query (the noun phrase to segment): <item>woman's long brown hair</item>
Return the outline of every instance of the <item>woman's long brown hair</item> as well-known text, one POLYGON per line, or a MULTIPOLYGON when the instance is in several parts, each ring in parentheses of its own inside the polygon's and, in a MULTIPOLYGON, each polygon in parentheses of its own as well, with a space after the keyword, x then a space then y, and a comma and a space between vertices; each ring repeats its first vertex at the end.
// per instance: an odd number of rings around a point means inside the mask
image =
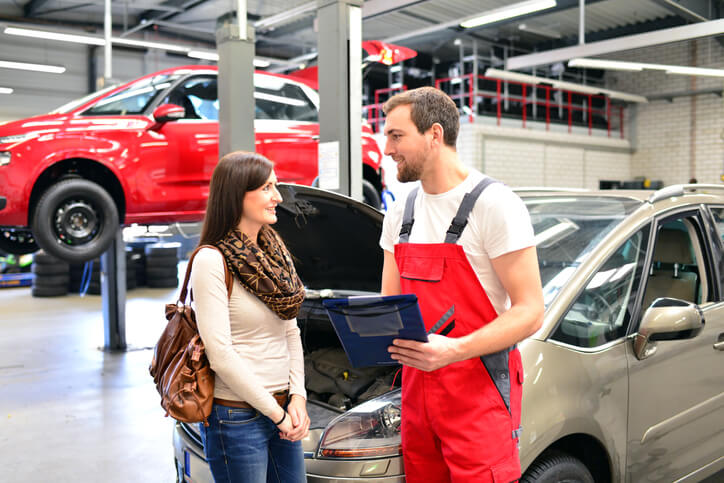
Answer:
POLYGON ((273 168, 273 163, 263 156, 256 153, 241 151, 237 151, 225 155, 219 162, 212 175, 209 191, 206 212, 200 237, 199 245, 214 244, 224 238, 228 232, 238 226, 243 212, 243 200, 246 192, 258 189, 268 180, 273 168))

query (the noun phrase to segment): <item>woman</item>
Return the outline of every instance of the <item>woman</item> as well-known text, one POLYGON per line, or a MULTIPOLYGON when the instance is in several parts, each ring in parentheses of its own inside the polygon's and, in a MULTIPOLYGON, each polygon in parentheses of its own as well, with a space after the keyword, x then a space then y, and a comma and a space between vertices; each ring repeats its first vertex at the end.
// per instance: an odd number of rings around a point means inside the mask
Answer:
POLYGON ((304 296, 303 286, 297 275, 289 253, 278 234, 269 226, 277 221, 275 208, 283 200, 276 187, 277 181, 271 162, 261 155, 245 152, 233 152, 223 157, 213 172, 206 214, 199 245, 213 245, 217 248, 201 248, 193 261, 191 280, 198 327, 212 368, 216 373, 213 407, 208 427, 200 427, 205 453, 215 482, 285 482, 294 483, 306 481, 301 440, 308 434, 309 420, 306 410, 303 355, 299 331, 295 319, 304 296), (224 260, 233 278, 233 288, 229 297, 225 281, 224 260))

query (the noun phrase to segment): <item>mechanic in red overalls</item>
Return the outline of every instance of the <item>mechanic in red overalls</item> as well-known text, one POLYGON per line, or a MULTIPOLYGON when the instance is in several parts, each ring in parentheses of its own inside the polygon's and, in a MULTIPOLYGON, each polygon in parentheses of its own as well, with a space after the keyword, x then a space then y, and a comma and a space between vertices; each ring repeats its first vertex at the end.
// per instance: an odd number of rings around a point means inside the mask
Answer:
POLYGON ((521 476, 518 447, 523 370, 516 343, 534 333, 542 324, 543 300, 532 228, 525 205, 510 189, 460 162, 455 146, 459 127, 459 114, 456 105, 446 94, 429 86, 397 94, 384 104, 386 152, 397 164, 399 182, 421 181, 406 198, 401 200, 386 213, 380 244, 384 250, 382 294, 416 293, 429 336, 428 343, 396 339, 390 349, 392 357, 403 364, 402 389, 402 444, 406 477, 409 483, 478 482, 511 482, 521 476))

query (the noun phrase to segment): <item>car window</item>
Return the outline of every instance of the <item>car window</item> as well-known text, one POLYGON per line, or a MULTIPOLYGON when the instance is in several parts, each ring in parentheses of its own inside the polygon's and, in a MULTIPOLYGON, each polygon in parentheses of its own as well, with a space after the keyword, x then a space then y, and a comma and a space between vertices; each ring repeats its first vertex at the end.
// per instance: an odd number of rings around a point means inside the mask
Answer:
POLYGON ((650 267, 648 271, 647 283, 642 305, 643 310, 649 307, 657 298, 664 297, 674 298, 699 304, 708 300, 708 283, 701 243, 699 243, 698 224, 695 217, 680 216, 666 220, 659 224, 650 267))
POLYGON ((140 80, 121 90, 101 99, 91 107, 82 113, 84 115, 119 115, 142 114, 153 100, 171 85, 172 81, 176 79, 179 75, 158 75, 153 77, 140 80))
POLYGON ((586 285, 561 321, 551 338, 564 343, 585 348, 593 348, 625 336, 630 323, 637 291, 644 269, 646 249, 649 237, 649 227, 640 230, 619 247, 616 251, 596 272, 588 281, 586 285))
POLYGON ((529 212, 534 231, 545 305, 549 306, 573 274, 595 249, 606 235, 641 205, 640 201, 623 198, 572 196, 563 197, 559 196, 526 196, 522 198, 529 212))
POLYGON ((719 236, 724 242, 724 207, 708 206, 714 218, 715 224, 719 236))
POLYGON ((317 109, 301 88, 296 85, 284 82, 278 85, 256 86, 254 95, 256 107, 256 119, 271 119, 297 121, 318 122, 318 116, 317 109))
POLYGON ((216 76, 198 76, 186 80, 176 87, 162 100, 161 104, 174 104, 183 107, 185 111, 184 119, 197 119, 213 121, 218 121, 219 113, 219 106, 217 80, 216 76))

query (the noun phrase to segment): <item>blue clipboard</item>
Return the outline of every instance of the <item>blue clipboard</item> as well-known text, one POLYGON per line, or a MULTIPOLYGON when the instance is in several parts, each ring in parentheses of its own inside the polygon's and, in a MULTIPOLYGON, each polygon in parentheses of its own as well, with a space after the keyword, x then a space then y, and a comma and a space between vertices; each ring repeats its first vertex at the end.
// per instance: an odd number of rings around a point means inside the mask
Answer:
POLYGON ((327 311, 334 328, 353 367, 364 367, 400 364, 391 358, 388 348, 396 338, 427 342, 427 335, 416 295, 412 294, 390 296, 364 296, 324 300, 323 304, 327 311))

